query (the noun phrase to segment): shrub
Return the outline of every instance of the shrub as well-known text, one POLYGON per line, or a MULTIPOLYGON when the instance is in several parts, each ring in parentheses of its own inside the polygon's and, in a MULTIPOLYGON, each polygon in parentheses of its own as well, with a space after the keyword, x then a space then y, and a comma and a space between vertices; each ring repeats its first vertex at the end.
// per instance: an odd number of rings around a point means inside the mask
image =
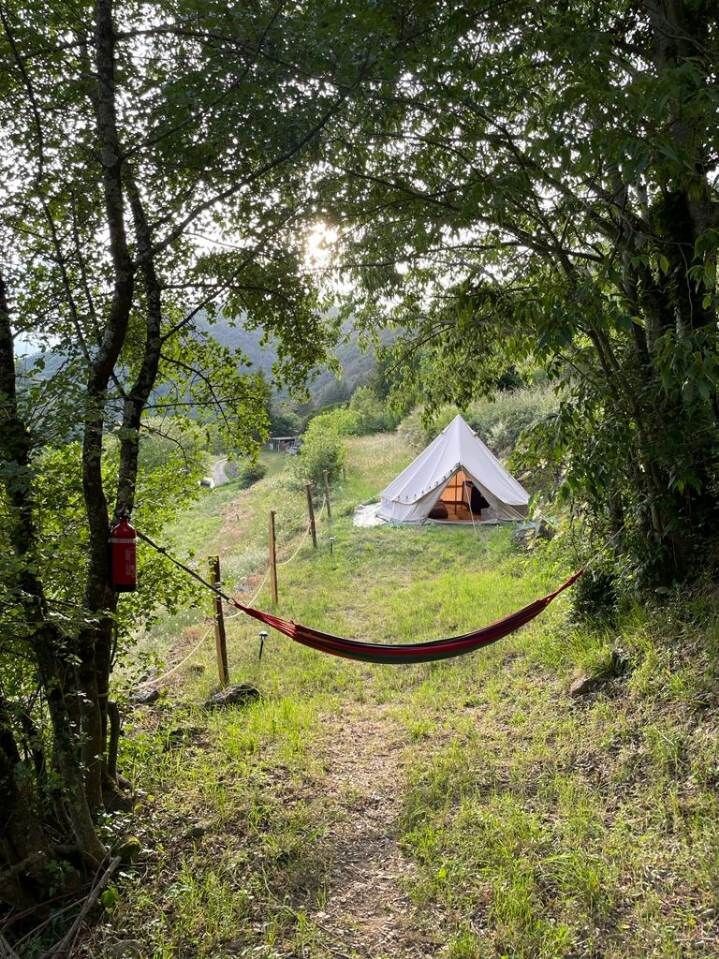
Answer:
POLYGON ((557 410, 558 403, 555 393, 550 389, 527 389, 500 393, 493 401, 485 400, 473 405, 469 411, 468 422, 498 455, 507 455, 514 449, 521 434, 557 410))
POLYGON ((354 411, 346 407, 340 407, 317 414, 309 423, 308 432, 311 428, 321 431, 333 432, 340 436, 351 435, 358 435, 361 431, 361 423, 359 415, 354 411))
POLYGON ((243 488, 247 488, 264 477, 267 471, 266 466, 258 460, 254 461, 247 459, 238 462, 234 460, 230 459, 227 464, 225 470, 227 476, 233 479, 243 488))
POLYGON ((421 408, 417 407, 406 416, 398 426, 398 433, 409 446, 415 449, 420 449, 427 445, 444 427, 450 421, 450 416, 445 423, 437 412, 430 420, 425 421, 425 413, 421 408))
POLYGON ((237 476, 238 480, 243 488, 247 488, 260 480, 266 475, 267 469, 264 463, 258 460, 255 461, 247 460, 239 464, 237 476))
POLYGON ((311 482, 318 485, 323 481, 323 474, 326 469, 331 481, 338 476, 344 464, 345 452, 340 426, 347 426, 347 420, 336 416, 337 413, 350 411, 337 410, 331 413, 321 414, 312 420, 303 435, 302 447, 296 461, 295 471, 296 477, 301 483, 311 482))
MULTIPOLYGON (((558 404, 554 392, 548 388, 533 389, 528 388, 509 392, 501 392, 491 399, 482 399, 472 404, 463 414, 467 422, 497 456, 506 456, 514 449, 521 433, 536 424, 556 410, 558 404)), ((438 410, 428 423, 424 423, 422 410, 414 410, 402 423, 399 429, 405 440, 411 445, 418 448, 425 446, 454 418, 458 411, 456 407, 447 406, 438 410)))
POLYGON ((336 433, 341 436, 366 434, 391 430, 397 426, 398 418, 390 409, 388 403, 379 399, 370 386, 362 386, 355 391, 349 404, 318 413, 310 422, 317 425, 316 429, 322 428, 336 433))
POLYGON ((272 436, 289 436, 299 434, 302 428, 302 419, 297 412, 286 404, 282 404, 277 406, 273 406, 270 411, 270 431, 272 436))
POLYGON ((139 459, 140 469, 147 472, 166 466, 176 467, 193 476, 201 472, 205 464, 205 454, 206 438, 205 432, 199 424, 183 417, 146 417, 143 422, 143 430, 139 447, 139 459))
POLYGON ((397 426, 398 420, 396 416, 391 410, 387 402, 380 399, 370 386, 361 386, 354 392, 349 405, 350 410, 358 417, 358 428, 357 432, 363 435, 371 433, 388 431, 393 429, 397 426))
POLYGON ((572 617, 575 622, 593 624, 603 623, 610 624, 615 621, 618 612, 617 573, 610 567, 593 566, 576 583, 572 592, 572 617))

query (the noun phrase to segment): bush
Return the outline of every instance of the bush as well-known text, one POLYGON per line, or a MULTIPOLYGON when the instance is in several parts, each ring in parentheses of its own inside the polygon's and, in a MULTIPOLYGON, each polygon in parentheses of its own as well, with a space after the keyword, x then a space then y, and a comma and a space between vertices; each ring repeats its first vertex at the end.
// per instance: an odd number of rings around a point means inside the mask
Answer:
POLYGON ((198 423, 183 417, 146 417, 143 421, 143 428, 139 448, 139 464, 142 471, 149 472, 165 466, 174 466, 192 474, 201 473, 205 463, 206 433, 198 423))
POLYGON ((266 475, 267 468, 263 462, 257 461, 252 461, 248 460, 240 464, 238 471, 238 479, 243 488, 247 488, 260 480, 266 475))
POLYGON ((341 436, 360 435, 391 430, 397 426, 398 418, 390 410, 388 403, 379 399, 370 386, 362 386, 355 391, 349 404, 319 413, 311 420, 311 424, 318 424, 315 428, 334 432, 341 436))
POLYGON ((398 420, 395 414, 391 411, 387 402, 380 400, 370 386, 361 386, 354 392, 349 405, 350 411, 358 416, 358 433, 362 435, 366 434, 393 430, 397 426, 398 420))
POLYGON ((572 617, 575 622, 593 624, 611 624, 615 622, 618 611, 617 573, 609 567, 604 568, 596 566, 587 570, 574 586, 572 593, 572 617))
POLYGON ((448 423, 451 417, 444 422, 438 413, 425 423, 425 414, 421 408, 417 407, 406 416, 398 426, 398 433, 409 446, 418 450, 426 446, 448 423))
POLYGON ((237 482, 243 489, 247 488, 264 477, 267 471, 266 465, 258 460, 254 461, 248 459, 238 462, 229 460, 226 469, 227 475, 237 482))
POLYGON ((296 411, 286 404, 281 404, 270 409, 270 431, 272 436, 290 436, 300 434, 302 427, 302 419, 296 411))
POLYGON ((359 415, 354 411, 346 407, 339 407, 318 414, 310 422, 308 429, 313 428, 319 431, 333 432, 340 436, 357 435, 361 432, 361 423, 359 415))
POLYGON ((557 410, 558 402, 555 393, 550 389, 524 389, 498 394, 495 401, 485 400, 472 406, 469 412, 468 422, 498 455, 507 455, 514 449, 521 434, 557 410))
POLYGON ((336 414, 350 411, 336 410, 331 413, 321 414, 312 420, 303 435, 302 446, 296 460, 295 473, 298 480, 303 484, 309 482, 319 485, 323 482, 323 474, 326 469, 330 480, 337 478, 343 466, 345 457, 345 448, 341 438, 343 434, 340 430, 341 425, 346 427, 348 421, 336 414))
MULTIPOLYGON (((491 399, 483 399, 473 403, 463 415, 467 422, 497 456, 506 456, 514 449, 521 433, 539 422, 557 409, 558 404, 554 392, 548 388, 534 389, 527 388, 510 392, 501 392, 491 399)), ((457 415, 458 408, 447 406, 437 411, 428 424, 424 424, 422 410, 416 409, 402 422, 399 429, 405 440, 411 445, 418 448, 425 446, 457 415)))

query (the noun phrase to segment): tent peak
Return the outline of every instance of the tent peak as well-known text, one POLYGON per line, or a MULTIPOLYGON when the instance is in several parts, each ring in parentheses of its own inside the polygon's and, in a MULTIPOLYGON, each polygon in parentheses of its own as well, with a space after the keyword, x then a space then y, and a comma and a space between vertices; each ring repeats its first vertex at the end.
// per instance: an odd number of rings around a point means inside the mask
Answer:
POLYGON ((450 427, 463 425, 463 426, 472 433, 474 434, 475 432, 469 424, 464 418, 461 413, 457 413, 445 429, 449 429, 450 427))

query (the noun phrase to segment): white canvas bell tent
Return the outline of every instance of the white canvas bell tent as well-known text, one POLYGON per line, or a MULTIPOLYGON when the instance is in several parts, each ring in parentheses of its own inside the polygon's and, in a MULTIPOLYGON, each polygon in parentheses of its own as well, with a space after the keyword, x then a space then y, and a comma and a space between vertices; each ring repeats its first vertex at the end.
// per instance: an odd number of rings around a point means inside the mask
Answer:
POLYGON ((529 494, 507 471, 461 416, 457 416, 430 444, 381 494, 381 502, 376 516, 386 521, 399 524, 416 524, 431 520, 450 522, 495 522, 521 519, 527 512, 529 494))

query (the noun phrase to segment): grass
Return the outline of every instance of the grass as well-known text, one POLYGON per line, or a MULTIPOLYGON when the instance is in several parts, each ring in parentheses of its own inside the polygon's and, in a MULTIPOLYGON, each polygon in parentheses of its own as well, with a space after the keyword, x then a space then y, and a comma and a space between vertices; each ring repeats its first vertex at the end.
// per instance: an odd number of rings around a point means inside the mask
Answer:
MULTIPOLYGON (((231 676, 258 685, 263 699, 247 707, 207 714, 200 704, 216 683, 211 643, 173 679, 157 705, 128 714, 120 764, 139 787, 135 817, 123 826, 136 831, 145 848, 138 865, 118 881, 116 901, 85 945, 88 955, 103 956, 111 940, 132 935, 152 959, 236 955, 265 957, 410 956, 418 941, 424 954, 450 959, 590 957, 706 957, 717 953, 719 841, 716 600, 710 596, 655 614, 631 610, 612 634, 571 625, 567 617, 569 599, 566 595, 530 626, 470 658, 396 669, 345 662, 307 650, 273 634, 258 662, 257 626, 243 617, 228 619, 231 676), (397 938, 388 952, 366 924, 352 935, 353 908, 337 905, 345 851, 338 838, 360 823, 369 792, 349 776, 337 787, 335 733, 359 715, 377 739, 357 747, 356 768, 392 741, 396 814, 388 827, 409 868, 396 884, 409 901, 412 942, 397 938), (621 645, 631 665, 626 676, 579 700, 567 694, 575 670, 603 673, 615 645, 621 645)), ((280 613, 344 635, 402 642, 463 632, 514 609, 559 583, 566 571, 549 552, 535 558, 516 552, 507 529, 353 529, 351 508, 371 498, 412 455, 394 435, 351 440, 345 479, 333 491, 333 521, 320 520, 320 548, 305 543, 295 561, 280 568, 280 613)), ((271 457, 268 476, 249 490, 215 489, 169 534, 179 550, 220 551, 228 578, 241 586, 256 581, 264 560, 267 512, 277 508, 281 556, 295 549, 304 524, 304 493, 291 487, 288 458, 271 457)), ((156 636, 171 663, 199 628, 192 616, 164 622, 156 636)), ((266 588, 257 605, 270 605, 266 588)))
MULTIPOLYGON (((174 550, 181 554, 189 555, 194 553, 199 545, 204 551, 221 546, 217 538, 222 529, 224 516, 240 500, 244 492, 242 480, 234 479, 210 491, 203 490, 197 502, 191 510, 185 511, 179 519, 167 528, 166 535, 174 550)), ((260 457, 267 470, 265 481, 277 476, 286 465, 285 458, 269 452, 263 452, 260 457)))

